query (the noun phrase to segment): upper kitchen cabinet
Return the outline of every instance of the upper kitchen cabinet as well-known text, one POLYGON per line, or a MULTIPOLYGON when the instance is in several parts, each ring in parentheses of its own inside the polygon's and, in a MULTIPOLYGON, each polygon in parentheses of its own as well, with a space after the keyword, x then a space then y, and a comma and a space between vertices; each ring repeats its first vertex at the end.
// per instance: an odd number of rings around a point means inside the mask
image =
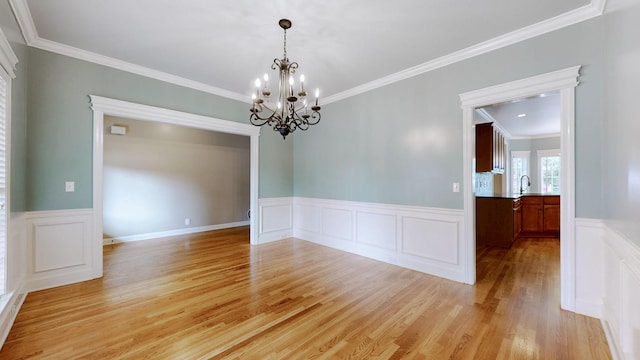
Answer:
POLYGON ((476 172, 480 173, 485 172, 490 172, 500 174, 504 174, 506 163, 506 147, 503 134, 491 123, 475 124, 476 146, 476 172))

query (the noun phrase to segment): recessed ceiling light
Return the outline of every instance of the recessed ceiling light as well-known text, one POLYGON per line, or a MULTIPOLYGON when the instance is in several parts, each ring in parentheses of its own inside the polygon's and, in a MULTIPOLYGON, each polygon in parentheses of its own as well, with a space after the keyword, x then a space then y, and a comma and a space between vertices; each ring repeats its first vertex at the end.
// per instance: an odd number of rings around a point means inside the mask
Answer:
POLYGON ((526 114, 524 113, 520 113, 522 114, 518 114, 517 117, 522 118, 522 117, 526 117, 526 114))

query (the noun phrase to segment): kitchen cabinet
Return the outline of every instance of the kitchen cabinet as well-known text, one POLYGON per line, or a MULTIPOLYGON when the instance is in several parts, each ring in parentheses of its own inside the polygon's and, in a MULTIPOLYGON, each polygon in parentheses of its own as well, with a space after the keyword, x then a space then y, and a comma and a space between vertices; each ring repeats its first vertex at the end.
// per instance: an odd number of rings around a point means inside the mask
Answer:
POLYGON ((543 229, 543 201, 542 197, 538 196, 525 196, 522 200, 522 231, 527 233, 532 232, 541 232, 543 229))
POLYGON ((560 196, 522 196, 522 230, 521 235, 525 237, 555 237, 559 236, 560 226, 560 196))
POLYGON ((505 248, 509 248, 520 232, 521 228, 521 200, 518 198, 484 197, 476 197, 476 242, 478 246, 496 246, 505 248))
POLYGON ((544 197, 543 202, 543 232, 560 232, 560 202, 559 196, 551 196, 549 197, 544 197))
POLYGON ((514 227, 514 240, 518 237, 522 230, 522 202, 520 198, 514 200, 513 205, 514 227))
POLYGON ((491 123, 475 124, 476 146, 476 172, 480 173, 485 172, 491 172, 501 174, 503 174, 506 166, 506 147, 503 134, 491 123))

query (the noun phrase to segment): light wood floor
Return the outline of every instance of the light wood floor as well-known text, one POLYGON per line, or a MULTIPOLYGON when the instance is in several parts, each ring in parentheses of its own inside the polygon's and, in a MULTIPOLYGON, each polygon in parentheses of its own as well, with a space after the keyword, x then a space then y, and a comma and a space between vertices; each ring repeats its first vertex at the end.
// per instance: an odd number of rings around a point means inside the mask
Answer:
POLYGON ((485 249, 478 257, 478 283, 474 286, 461 284, 294 239, 252 247, 248 245, 248 228, 238 228, 194 235, 106 246, 104 258, 105 278, 29 294, 0 354, 0 359, 338 359, 611 359, 599 320, 559 310, 559 240, 533 239, 518 241, 511 250, 485 249))

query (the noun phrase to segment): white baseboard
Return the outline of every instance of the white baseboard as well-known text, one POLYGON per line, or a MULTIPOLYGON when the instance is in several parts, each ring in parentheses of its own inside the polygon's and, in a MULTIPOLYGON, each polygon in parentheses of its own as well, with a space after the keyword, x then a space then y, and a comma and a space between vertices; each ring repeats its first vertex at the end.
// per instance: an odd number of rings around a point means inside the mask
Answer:
POLYGON ((604 291, 602 317, 603 325, 614 359, 640 359, 640 303, 640 248, 632 241, 605 222, 604 227, 604 248, 602 253, 603 261, 604 291))
POLYGON ((140 241, 164 237, 183 235, 229 228, 249 225, 249 221, 238 222, 221 224, 205 226, 184 228, 164 231, 140 234, 103 239, 103 245, 107 245, 115 243, 130 242, 140 241))
POLYGON ((25 290, 25 281, 21 279, 20 284, 16 290, 6 294, 0 298, 0 348, 2 347, 8 335, 18 313, 26 297, 27 293, 25 290))
POLYGON ((611 328, 609 322, 605 321, 606 320, 601 320, 601 324, 606 337, 613 360, 624 360, 625 358, 618 348, 617 340, 614 336, 611 328))

